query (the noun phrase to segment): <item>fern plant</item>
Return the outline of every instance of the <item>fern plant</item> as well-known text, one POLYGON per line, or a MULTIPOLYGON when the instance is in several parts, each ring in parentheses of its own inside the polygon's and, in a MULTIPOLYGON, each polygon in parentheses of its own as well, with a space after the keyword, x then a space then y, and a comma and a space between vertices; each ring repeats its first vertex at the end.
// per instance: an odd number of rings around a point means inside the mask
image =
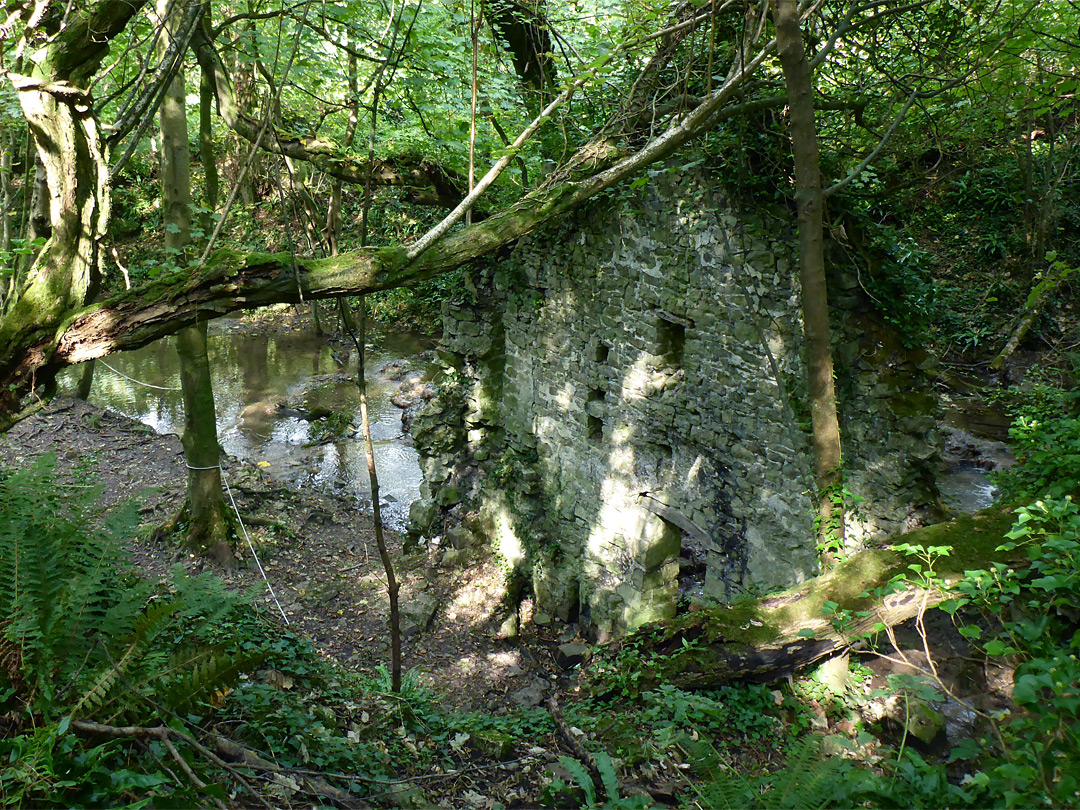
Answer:
POLYGON ((179 565, 173 572, 170 598, 151 598, 151 586, 136 576, 122 543, 134 533, 138 515, 134 503, 106 511, 99 504, 100 488, 65 485, 57 481, 55 455, 47 455, 22 469, 0 473, 0 701, 14 701, 30 712, 40 712, 46 720, 64 715, 139 723, 159 712, 186 712, 197 702, 228 688, 262 659, 259 653, 226 655, 220 647, 189 640, 197 628, 214 622, 245 600, 225 590, 218 579, 206 575, 190 579, 179 565))
MULTIPOLYGON (((8 651, 17 649, 21 699, 44 708, 63 704, 89 663, 96 657, 101 640, 129 635, 148 595, 150 587, 133 577, 119 540, 133 531, 138 519, 132 503, 104 513, 99 505, 100 487, 65 486, 56 480, 56 456, 49 453, 21 470, 0 472, 0 615, 6 622, 3 633, 8 651)), ((11 667, 0 672, 11 683, 11 667)))

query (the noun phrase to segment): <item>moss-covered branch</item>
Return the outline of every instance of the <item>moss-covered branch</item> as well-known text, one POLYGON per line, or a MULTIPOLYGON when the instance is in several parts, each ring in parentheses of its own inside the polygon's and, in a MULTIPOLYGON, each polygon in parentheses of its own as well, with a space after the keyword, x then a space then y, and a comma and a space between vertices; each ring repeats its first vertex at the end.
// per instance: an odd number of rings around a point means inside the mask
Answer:
MULTIPOLYGON (((444 237, 413 261, 404 247, 367 249, 320 261, 294 260, 287 255, 241 254, 221 250, 195 275, 184 273, 139 287, 98 304, 85 305, 88 295, 76 290, 49 309, 35 308, 22 319, 5 318, 0 325, 0 348, 5 349, 7 361, 0 364, 0 429, 26 393, 47 386, 61 367, 143 344, 197 322, 237 310, 277 303, 357 294, 413 284, 465 264, 509 244, 662 159, 713 125, 725 107, 775 46, 770 42, 730 73, 724 84, 664 131, 630 154, 619 153, 602 135, 582 148, 555 177, 506 211, 444 237)), ((96 266, 96 249, 101 227, 56 231, 53 240, 73 253, 85 242, 74 268, 88 275, 96 266)), ((66 157, 69 174, 79 177, 80 158, 66 157)), ((212 57, 207 67, 224 83, 228 77, 212 57)), ((107 211, 107 189, 98 189, 101 212, 107 211)), ((231 95, 219 93, 219 103, 229 106, 231 95)), ((235 107, 222 117, 239 120, 235 107)), ((53 211, 54 225, 63 219, 59 212, 53 211)), ((314 155, 312 144, 303 144, 307 154, 314 155)), ((55 287, 66 286, 59 278, 55 287)))

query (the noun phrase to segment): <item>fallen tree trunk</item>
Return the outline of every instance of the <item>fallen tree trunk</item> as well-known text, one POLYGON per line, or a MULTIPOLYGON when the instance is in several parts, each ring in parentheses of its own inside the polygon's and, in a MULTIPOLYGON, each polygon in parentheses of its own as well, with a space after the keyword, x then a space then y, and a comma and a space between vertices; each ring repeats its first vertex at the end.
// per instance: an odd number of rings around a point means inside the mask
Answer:
MULTIPOLYGON (((452 235, 439 234, 439 242, 418 256, 416 246, 364 250, 316 262, 296 261, 284 256, 248 255, 221 250, 208 264, 187 278, 185 271, 126 292, 107 301, 91 305, 91 285, 73 283, 97 271, 96 249, 107 220, 108 196, 107 174, 76 210, 98 215, 93 223, 67 227, 59 209, 52 212, 53 233, 30 272, 28 289, 41 295, 20 295, 0 320, 0 433, 16 420, 28 394, 49 393, 57 371, 68 364, 89 360, 116 350, 135 347, 200 321, 241 309, 282 302, 358 294, 411 284, 454 268, 499 249, 664 158, 735 111, 730 104, 748 79, 776 47, 770 39, 749 57, 731 66, 724 81, 694 108, 668 122, 665 129, 629 155, 619 149, 603 133, 578 150, 570 162, 549 179, 549 185, 533 192, 508 210, 452 235)), ((100 29, 117 36, 131 16, 117 0, 98 0, 80 12, 50 47, 55 51, 50 62, 66 66, 47 82, 33 77, 13 77, 25 108, 40 102, 73 104, 86 119, 85 128, 94 135, 97 125, 88 93, 70 84, 71 79, 90 80, 108 44, 108 35, 98 43, 100 29), (110 21, 113 25, 89 29, 82 21, 110 21), (83 57, 92 39, 92 58, 83 57)), ((356 165, 325 144, 275 136, 271 138, 276 152, 309 160, 334 177, 350 176, 356 165)), ((196 53, 216 80, 223 117, 244 130, 246 123, 227 92, 227 75, 216 66, 213 52, 195 31, 196 53)), ((81 181, 85 154, 97 154, 85 149, 55 162, 81 181)), ((635 48, 690 24, 683 22, 635 40, 635 48)), ((49 139, 38 141, 38 152, 47 158, 49 139)))
MULTIPOLYGON (((682 615, 672 622, 646 626, 601 652, 585 686, 599 697, 611 693, 625 651, 636 649, 642 668, 636 686, 644 692, 667 683, 686 690, 713 689, 732 682, 769 683, 779 680, 810 664, 846 652, 853 643, 910 619, 948 597, 941 589, 899 584, 889 593, 891 580, 906 573, 914 559, 888 546, 860 551, 825 574, 776 594, 749 602, 738 602, 682 615)), ((1005 552, 997 550, 1013 521, 1012 507, 996 507, 904 535, 902 541, 911 545, 952 547, 951 555, 938 559, 933 569, 949 585, 966 570, 985 567, 992 561, 1017 562, 1027 559, 1022 549, 1005 552)))
POLYGON ((554 185, 535 191, 505 211, 445 237, 421 255, 411 258, 407 247, 368 248, 321 260, 294 259, 288 254, 243 254, 227 249, 218 250, 198 272, 184 271, 125 291, 105 301, 73 310, 53 329, 43 323, 32 335, 6 341, 7 323, 0 323, 0 345, 10 345, 9 362, 0 368, 0 433, 19 418, 15 405, 22 395, 47 386, 61 368, 121 350, 136 348, 199 321, 264 305, 359 294, 414 284, 490 254, 560 216, 670 154, 725 115, 721 108, 735 93, 743 76, 752 72, 770 49, 770 45, 704 102, 638 151, 627 155, 603 140, 581 150, 554 185))
POLYGON ((1001 371, 1009 359, 1016 351, 1034 324, 1045 304, 1049 302, 1060 286, 1077 269, 1067 267, 1058 261, 1044 279, 1034 287, 1030 293, 1020 316, 1004 346, 1000 352, 990 364, 990 370, 1001 371))

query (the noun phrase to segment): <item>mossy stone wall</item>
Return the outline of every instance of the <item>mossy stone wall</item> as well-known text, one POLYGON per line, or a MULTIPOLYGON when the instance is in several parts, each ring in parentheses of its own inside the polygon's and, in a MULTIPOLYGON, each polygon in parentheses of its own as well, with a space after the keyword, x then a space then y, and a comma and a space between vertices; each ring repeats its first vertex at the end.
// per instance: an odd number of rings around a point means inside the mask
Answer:
MULTIPOLYGON (((750 586, 788 585, 814 575, 818 562, 809 493, 812 483, 803 377, 797 271, 790 234, 761 220, 737 216, 700 175, 666 174, 635 200, 600 201, 580 215, 518 244, 511 258, 473 272, 474 304, 447 308, 440 357, 447 372, 444 390, 413 423, 426 477, 415 534, 433 536, 458 521, 493 539, 510 562, 528 569, 539 608, 568 620, 577 615, 601 639, 676 613, 680 591, 725 599, 750 586)), ((862 543, 910 523, 913 510, 935 500, 929 473, 937 446, 931 400, 913 397, 920 371, 861 331, 863 321, 851 317, 838 347, 841 371, 851 379, 844 422, 849 488, 866 499, 852 515, 852 543, 862 543)))

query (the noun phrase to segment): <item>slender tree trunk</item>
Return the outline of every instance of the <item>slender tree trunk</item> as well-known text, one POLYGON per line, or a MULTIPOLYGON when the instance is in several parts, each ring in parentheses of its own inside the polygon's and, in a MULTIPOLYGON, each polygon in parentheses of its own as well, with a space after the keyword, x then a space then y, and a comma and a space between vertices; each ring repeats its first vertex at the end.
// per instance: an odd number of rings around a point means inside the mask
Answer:
POLYGON ((14 211, 14 196, 12 192, 12 172, 14 144, 14 137, 6 131, 0 131, 0 137, 2 137, 2 154, 0 154, 0 212, 2 212, 2 222, 0 222, 0 252, 6 253, 11 250, 12 240, 11 216, 14 211))
MULTIPOLYGON (((202 223, 202 228, 207 239, 215 226, 214 215, 217 211, 220 194, 220 179, 213 137, 213 112, 214 92, 211 80, 206 75, 204 70, 200 74, 199 139, 201 159, 204 175, 205 212, 202 223)), ((204 28, 209 28, 211 16, 209 5, 203 22, 204 28)))
MULTIPOLYGON (((247 44, 256 42, 255 22, 250 20, 245 23, 245 35, 234 42, 235 51, 234 74, 236 78, 236 97, 242 109, 257 109, 257 89, 255 83, 256 68, 253 55, 245 52, 247 44)), ((256 183, 263 173, 263 155, 257 150, 248 157, 248 145, 241 137, 231 137, 234 146, 232 161, 236 177, 240 178, 240 198, 244 205, 253 205, 260 200, 256 183), (244 161, 249 161, 248 172, 243 172, 244 161)), ((254 13, 253 3, 249 2, 245 5, 247 12, 254 13)))
MULTIPOLYGON (((182 439, 188 471, 187 496, 183 512, 187 520, 187 543, 200 553, 210 552, 223 562, 232 558, 229 542, 231 523, 222 490, 220 464, 221 451, 217 440, 216 415, 207 349, 207 322, 203 320, 177 332, 177 348, 181 369, 181 383, 185 414, 185 427, 182 439)), ((184 75, 182 69, 166 91, 159 114, 162 145, 163 219, 165 226, 164 245, 180 265, 191 240, 191 185, 184 75)), ((181 8, 167 0, 158 0, 157 11, 163 33, 159 39, 159 48, 164 48, 167 35, 176 25, 181 8)))
POLYGON ((96 365, 96 360, 91 360, 83 364, 79 379, 75 393, 75 398, 88 402, 91 393, 96 365))
POLYGON ((10 254, 13 243, 12 217, 15 213, 15 198, 12 191, 13 181, 13 154, 15 147, 15 134, 6 130, 0 130, 0 138, 2 138, 2 154, 0 160, 0 208, 3 218, 0 224, 0 254, 9 255, 9 263, 5 269, 7 276, 6 283, 0 282, 0 312, 2 312, 3 304, 14 294, 16 281, 10 254))
MULTIPOLYGON (((378 482, 366 397, 365 354, 366 348, 366 295, 362 294, 358 298, 358 337, 354 336, 358 357, 358 382, 365 450, 369 474, 373 513, 373 522, 377 546, 387 579, 391 644, 391 687, 393 692, 399 692, 401 687, 401 640, 398 598, 398 585, 393 564, 386 545, 383 530, 378 482)), ((368 216, 372 198, 371 173, 374 163, 374 146, 378 108, 383 86, 381 73, 375 84, 371 108, 368 159, 368 181, 365 185, 361 219, 360 247, 367 247, 368 231, 368 216)), ((341 310, 344 324, 347 310, 345 302, 341 301, 341 310)))
POLYGON ((816 127, 814 118, 812 70, 805 52, 796 0, 776 0, 773 11, 778 51, 787 87, 798 213, 802 304, 812 426, 812 444, 815 458, 819 544, 826 549, 842 549, 844 531, 844 509, 842 500, 841 448, 834 382, 823 244, 823 203, 816 127))
POLYGON ((399 693, 401 686, 401 641, 399 607, 399 587, 393 563, 386 545, 382 521, 378 479, 367 405, 365 367, 366 319, 366 296, 361 294, 358 298, 359 314, 357 332, 351 332, 358 356, 357 365, 357 381, 360 399, 362 430, 369 477, 373 515, 373 524, 377 547, 387 580, 391 645, 391 690, 399 693))
MULTIPOLYGON (((337 256, 340 249, 342 222, 342 179, 335 177, 331 181, 331 197, 327 215, 326 240, 330 255, 337 256)), ((358 125, 359 103, 359 96, 357 76, 357 58, 351 51, 348 55, 348 78, 349 96, 348 101, 349 115, 342 147, 347 150, 351 148, 358 125)))

